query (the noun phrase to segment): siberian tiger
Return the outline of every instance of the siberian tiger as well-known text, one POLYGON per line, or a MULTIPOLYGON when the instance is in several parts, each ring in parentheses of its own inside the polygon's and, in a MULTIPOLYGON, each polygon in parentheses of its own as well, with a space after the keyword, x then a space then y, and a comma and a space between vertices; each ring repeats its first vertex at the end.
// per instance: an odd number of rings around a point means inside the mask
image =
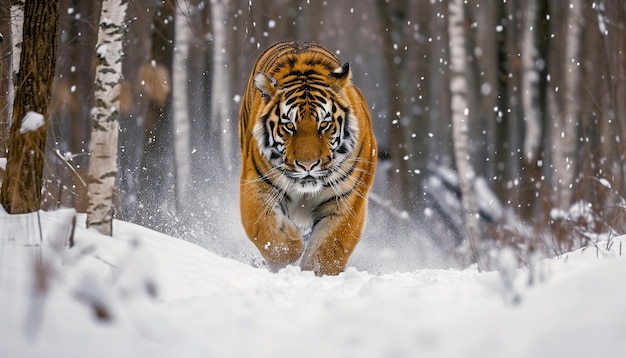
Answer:
POLYGON ((361 236, 366 217, 367 196, 373 182, 377 156, 377 148, 367 104, 360 90, 352 84, 349 63, 341 64, 335 55, 316 43, 282 42, 272 46, 261 55, 254 66, 242 102, 239 119, 239 132, 242 160, 240 187, 240 207, 242 223, 249 238, 256 246, 272 270, 276 270, 300 260, 302 270, 312 270, 318 275, 333 275, 342 272, 361 236))

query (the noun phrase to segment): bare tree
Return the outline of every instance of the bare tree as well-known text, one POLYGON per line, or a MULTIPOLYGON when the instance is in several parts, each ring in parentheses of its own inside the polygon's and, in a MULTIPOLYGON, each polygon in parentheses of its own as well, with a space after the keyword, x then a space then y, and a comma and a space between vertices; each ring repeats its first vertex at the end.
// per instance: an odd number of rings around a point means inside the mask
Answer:
POLYGON ((32 212, 40 209, 45 146, 47 128, 48 108, 50 102, 55 68, 59 1, 41 0, 30 0, 24 4, 23 40, 19 68, 14 82, 16 89, 12 116, 6 172, 1 191, 1 203, 8 212, 14 214, 32 212), (23 120, 29 112, 34 115, 37 121, 34 126, 25 126, 23 120))
POLYGON ((171 76, 174 44, 173 43, 174 33, 176 0, 166 0, 162 2, 157 2, 150 12, 152 22, 148 29, 151 39, 149 62, 141 64, 138 79, 142 78, 143 90, 148 100, 146 105, 141 163, 139 167, 137 198, 138 202, 137 210, 133 210, 134 219, 139 223, 160 230, 166 230, 169 225, 171 219, 176 219, 177 210, 176 195, 176 168, 173 138, 174 129, 171 112, 172 107, 171 84, 171 76))
POLYGON ((521 88, 521 100, 523 127, 522 159, 518 189, 518 193, 515 199, 518 203, 520 216, 527 218, 539 217, 541 203, 536 199, 539 195, 526 195, 525 193, 538 193, 544 191, 545 187, 541 179, 541 172, 542 152, 544 135, 542 115, 540 105, 540 79, 541 75, 539 61, 540 56, 537 37, 541 35, 538 26, 539 7, 536 0, 528 0, 525 4, 521 26, 521 44, 520 48, 521 66, 520 76, 521 88))
POLYGON ((522 103, 524 111, 524 123, 526 129, 524 135, 524 148, 523 152, 525 161, 529 163, 536 161, 539 155, 541 136, 541 132, 540 115, 538 105, 538 87, 539 75, 536 65, 538 53, 536 45, 535 34, 537 10, 536 0, 528 0, 526 3, 526 10, 524 14, 522 48, 521 54, 522 70, 522 103))
POLYGON ((119 131, 119 101, 122 73, 121 65, 122 43, 125 31, 125 19, 127 4, 126 0, 103 0, 98 38, 96 50, 99 61, 96 71, 96 84, 95 95, 96 105, 92 113, 91 155, 89 166, 89 205, 87 213, 87 226, 95 228, 104 235, 112 235, 113 205, 113 196, 118 169, 117 164, 118 135, 119 131))
POLYGON ((581 42, 581 19, 583 2, 579 0, 572 0, 568 8, 566 18, 565 59, 563 78, 563 103, 564 107, 561 115, 557 115, 555 125, 552 132, 553 163, 555 167, 556 183, 556 207, 568 211, 573 202, 573 190, 577 169, 577 147, 578 135, 577 131, 578 123, 578 88, 580 81, 580 71, 579 67, 581 42))
MULTIPOLYGON (((606 128, 604 138, 613 138, 608 142, 617 146, 617 150, 613 149, 613 145, 609 145, 603 157, 614 157, 610 161, 623 163, 626 159, 626 121, 622 120, 626 117, 626 81, 622 80, 626 78, 626 9, 623 2, 619 1, 604 0, 599 2, 595 8, 599 31, 604 49, 602 58, 606 59, 608 72, 606 77, 609 97, 608 106, 604 123, 606 128)), ((622 164, 617 175, 622 178, 621 192, 626 192, 626 169, 622 164)), ((603 140, 605 147, 607 141, 603 140)))
POLYGON ((408 209, 413 190, 405 190, 410 183, 409 152, 407 146, 407 140, 406 136, 409 119, 403 104, 404 97, 403 93, 407 90, 408 76, 404 75, 407 67, 407 56, 404 47, 404 26, 408 12, 408 1, 387 2, 383 0, 377 0, 376 6, 381 22, 382 41, 385 77, 387 77, 388 108, 387 113, 389 145, 388 151, 391 162, 388 173, 389 182, 387 195, 404 210, 408 209))
POLYGON ((232 170, 233 148, 234 139, 233 132, 233 123, 230 118, 229 111, 232 100, 231 81, 230 72, 228 67, 230 63, 227 38, 228 34, 226 19, 229 11, 229 2, 226 0, 211 0, 211 18, 213 29, 213 73, 211 107, 211 118, 215 123, 219 123, 221 150, 221 161, 228 170, 232 170))
POLYGON ((477 246, 477 242, 480 238, 480 232, 478 220, 478 212, 473 191, 473 185, 475 173, 471 165, 468 134, 470 124, 469 109, 467 101, 468 93, 468 84, 465 76, 467 56, 465 45, 464 16, 463 0, 451 0, 448 4, 448 28, 450 39, 450 63, 451 79, 450 84, 453 138, 455 157, 461 189, 461 195, 465 226, 465 238, 471 249, 475 260, 481 270, 481 263, 477 246))
POLYGON ((13 96, 13 87, 11 80, 15 77, 15 73, 19 64, 19 55, 21 46, 23 21, 24 1, 7 1, 0 3, 0 156, 5 157, 8 146, 11 112, 11 100, 13 96))
POLYGON ((177 200, 179 208, 188 201, 189 187, 191 176, 190 120, 189 122, 188 88, 189 84, 188 78, 189 42, 190 44, 192 34, 190 30, 190 18, 192 11, 197 11, 197 6, 194 1, 188 1, 178 0, 175 17, 175 45, 173 59, 173 69, 172 73, 173 81, 173 120, 175 129, 174 133, 175 149, 177 200))

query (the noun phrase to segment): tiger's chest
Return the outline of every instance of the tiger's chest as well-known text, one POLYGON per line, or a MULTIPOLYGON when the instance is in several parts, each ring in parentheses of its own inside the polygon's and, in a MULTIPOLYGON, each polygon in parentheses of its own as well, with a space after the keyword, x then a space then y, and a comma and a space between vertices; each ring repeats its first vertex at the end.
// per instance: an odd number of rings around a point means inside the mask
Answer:
POLYGON ((290 200, 286 200, 281 207, 283 214, 287 216, 300 230, 302 237, 310 234, 319 215, 319 208, 322 202, 321 198, 317 195, 315 196, 308 194, 302 194, 290 196, 290 200))

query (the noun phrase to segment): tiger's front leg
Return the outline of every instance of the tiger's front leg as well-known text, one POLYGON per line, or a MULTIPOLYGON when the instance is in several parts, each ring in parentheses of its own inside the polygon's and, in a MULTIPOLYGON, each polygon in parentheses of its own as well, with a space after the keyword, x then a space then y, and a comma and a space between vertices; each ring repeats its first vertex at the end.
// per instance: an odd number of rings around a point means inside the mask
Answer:
POLYGON ((297 261, 301 256, 304 249, 304 245, 297 227, 286 217, 263 205, 267 201, 262 196, 263 193, 256 192, 242 188, 240 202, 243 226, 248 236, 257 248, 263 257, 267 262, 271 270, 275 271, 297 261))
POLYGON ((360 239, 365 222, 366 212, 366 205, 360 204, 352 210, 334 215, 330 215, 324 218, 317 224, 312 233, 311 237, 311 241, 301 261, 301 268, 304 270, 313 270, 317 276, 326 275, 336 275, 344 271, 350 256, 354 250, 360 239))

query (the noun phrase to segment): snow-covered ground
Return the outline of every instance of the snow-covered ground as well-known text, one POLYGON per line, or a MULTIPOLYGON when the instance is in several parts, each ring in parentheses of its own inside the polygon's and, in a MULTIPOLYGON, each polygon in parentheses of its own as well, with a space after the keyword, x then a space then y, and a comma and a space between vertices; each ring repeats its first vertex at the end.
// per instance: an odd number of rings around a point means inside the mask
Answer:
POLYGON ((626 261, 621 253, 625 237, 535 264, 534 285, 528 285, 529 270, 490 272, 427 269, 376 275, 350 268, 337 277, 318 277, 290 266, 276 274, 219 256, 197 246, 129 223, 115 222, 115 238, 108 238, 81 227, 81 215, 74 235, 75 245, 71 250, 54 240, 67 234, 72 211, 14 217, 0 212, 0 357, 481 357, 623 357, 626 353, 626 261), (38 220, 42 220, 43 246, 39 246, 38 220), (513 278, 513 287, 506 287, 509 278, 513 278))

